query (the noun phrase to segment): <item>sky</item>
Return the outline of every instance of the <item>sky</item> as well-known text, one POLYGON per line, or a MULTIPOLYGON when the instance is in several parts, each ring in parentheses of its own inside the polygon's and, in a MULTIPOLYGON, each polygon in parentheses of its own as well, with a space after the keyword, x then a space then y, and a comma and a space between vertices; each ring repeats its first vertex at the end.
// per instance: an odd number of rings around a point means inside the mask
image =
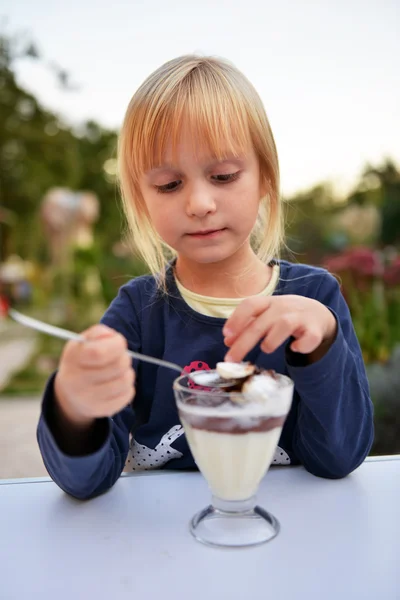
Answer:
POLYGON ((189 0, 71 0, 61 3, 54 0, 0 0, 0 17, 3 33, 28 33, 37 44, 45 62, 57 64, 69 72, 78 89, 70 92, 60 91, 49 69, 33 60, 20 61, 17 67, 18 82, 36 94, 43 105, 59 113, 68 123, 77 124, 91 118, 108 127, 119 128, 131 96, 146 77, 164 62, 179 55, 195 52, 220 56, 228 59, 244 72, 257 89, 264 103, 277 144, 280 161, 283 194, 290 195, 324 181, 332 181, 339 192, 345 192, 353 186, 366 163, 379 164, 388 156, 400 163, 400 1, 394 0, 202 0, 195 2, 189 0))

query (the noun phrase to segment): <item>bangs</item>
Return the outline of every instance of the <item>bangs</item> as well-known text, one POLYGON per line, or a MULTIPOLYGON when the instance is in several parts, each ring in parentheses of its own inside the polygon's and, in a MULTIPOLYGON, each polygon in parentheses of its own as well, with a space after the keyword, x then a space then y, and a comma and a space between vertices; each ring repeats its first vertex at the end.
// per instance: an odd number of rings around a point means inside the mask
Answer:
POLYGON ((167 153, 171 152, 175 163, 183 129, 190 130, 194 154, 198 156, 206 154, 217 160, 222 160, 230 156, 238 156, 246 152, 251 144, 249 121, 244 102, 226 79, 216 75, 212 69, 194 69, 175 86, 166 88, 156 99, 148 98, 142 108, 142 118, 138 118, 132 132, 131 144, 137 150, 132 153, 132 170, 137 175, 163 165, 167 153))

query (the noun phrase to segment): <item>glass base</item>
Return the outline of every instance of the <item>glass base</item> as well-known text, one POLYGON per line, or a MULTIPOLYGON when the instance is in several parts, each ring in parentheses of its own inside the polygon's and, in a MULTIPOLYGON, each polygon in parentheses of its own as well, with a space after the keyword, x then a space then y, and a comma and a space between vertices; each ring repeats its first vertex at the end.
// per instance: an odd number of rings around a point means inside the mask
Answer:
POLYGON ((199 541, 210 546, 236 548, 260 545, 272 539, 279 533, 280 525, 277 519, 262 508, 256 505, 255 497, 245 501, 224 501, 213 496, 213 503, 209 506, 194 516, 190 524, 190 530, 193 536, 199 541))

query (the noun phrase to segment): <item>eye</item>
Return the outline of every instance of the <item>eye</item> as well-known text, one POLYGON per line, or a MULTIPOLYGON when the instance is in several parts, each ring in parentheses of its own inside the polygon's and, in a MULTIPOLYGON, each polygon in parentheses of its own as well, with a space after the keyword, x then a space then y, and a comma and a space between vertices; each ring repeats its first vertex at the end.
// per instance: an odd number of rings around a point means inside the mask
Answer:
POLYGON ((182 182, 181 180, 176 180, 160 186, 155 186, 156 189, 158 193, 170 193, 176 191, 180 186, 182 182))
POLYGON ((212 179, 214 182, 224 184, 232 182, 236 180, 237 180, 240 175, 239 171, 234 173, 222 174, 214 175, 213 174, 212 179))

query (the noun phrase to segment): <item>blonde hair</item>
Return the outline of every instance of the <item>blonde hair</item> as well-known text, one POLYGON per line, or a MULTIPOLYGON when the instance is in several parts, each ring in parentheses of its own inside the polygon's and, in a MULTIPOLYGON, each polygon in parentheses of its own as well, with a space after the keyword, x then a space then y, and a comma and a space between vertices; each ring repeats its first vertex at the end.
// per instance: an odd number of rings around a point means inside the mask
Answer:
POLYGON ((258 217, 251 238, 253 248, 261 260, 268 261, 278 255, 283 239, 283 223, 279 189, 279 168, 277 152, 272 132, 261 99, 252 85, 243 74, 228 62, 217 58, 188 55, 167 62, 149 76, 134 94, 128 107, 119 137, 118 150, 118 174, 124 210, 135 247, 161 285, 165 285, 165 268, 168 260, 174 255, 174 251, 165 244, 154 228, 140 190, 139 181, 142 173, 161 164, 168 143, 172 143, 173 154, 176 149, 183 123, 191 123, 194 145, 201 139, 216 158, 221 160, 228 153, 236 153, 246 151, 251 143, 259 161, 262 188, 266 190, 265 196, 261 198, 258 217))

